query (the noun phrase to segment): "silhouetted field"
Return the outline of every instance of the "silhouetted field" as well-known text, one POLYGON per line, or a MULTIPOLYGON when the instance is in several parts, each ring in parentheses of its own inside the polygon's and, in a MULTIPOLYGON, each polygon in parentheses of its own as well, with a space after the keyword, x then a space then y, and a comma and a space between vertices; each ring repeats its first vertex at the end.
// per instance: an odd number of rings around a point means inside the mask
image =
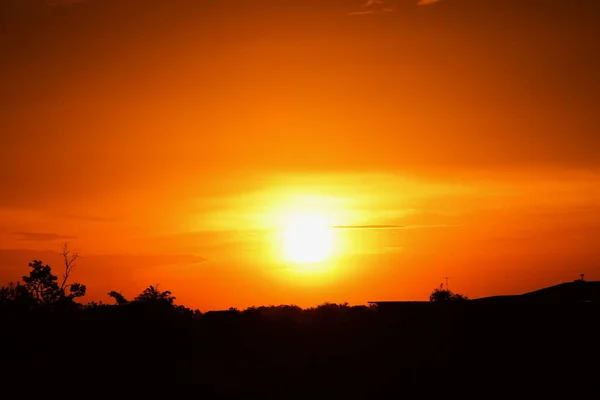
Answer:
MULTIPOLYGON (((594 304, 554 305, 486 305, 466 301, 406 308, 401 312, 384 312, 373 307, 326 304, 306 310, 291 306, 267 307, 200 314, 163 302, 132 303, 121 305, 96 305, 52 311, 41 309, 25 312, 5 307, 0 321, 2 326, 1 349, 6 365, 11 365, 10 379, 29 379, 32 370, 44 370, 43 378, 52 381, 68 375, 69 379, 81 383, 109 385, 146 385, 150 384, 189 385, 203 388, 204 393, 239 396, 252 394, 305 397, 317 393, 346 398, 362 398, 415 385, 415 379, 445 377, 464 380, 481 375, 498 382, 503 387, 521 379, 529 380, 537 376, 587 374, 598 370, 599 308, 594 304)), ((434 389, 425 385, 422 389, 428 392, 434 389)))

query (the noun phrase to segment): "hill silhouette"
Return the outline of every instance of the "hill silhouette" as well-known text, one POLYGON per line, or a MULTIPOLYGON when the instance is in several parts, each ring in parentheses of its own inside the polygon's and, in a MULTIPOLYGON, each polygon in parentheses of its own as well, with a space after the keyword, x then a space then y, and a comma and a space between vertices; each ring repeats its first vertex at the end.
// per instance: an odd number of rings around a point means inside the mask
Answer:
POLYGON ((522 304, 527 303, 550 304, 562 305, 567 304, 573 304, 585 302, 591 302, 596 303, 600 302, 600 281, 587 281, 581 279, 571 282, 566 282, 518 295, 493 296, 475 299, 473 300, 479 302, 498 303, 502 302, 507 303, 522 304))

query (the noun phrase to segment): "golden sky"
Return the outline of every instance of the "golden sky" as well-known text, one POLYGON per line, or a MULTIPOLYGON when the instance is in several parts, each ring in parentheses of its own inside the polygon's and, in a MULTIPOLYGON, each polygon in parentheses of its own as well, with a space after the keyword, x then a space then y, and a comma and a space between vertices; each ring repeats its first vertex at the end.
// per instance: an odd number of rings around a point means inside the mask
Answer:
POLYGON ((88 300, 108 300, 106 293, 116 289, 131 297, 152 283, 172 291, 181 303, 204 310, 288 303, 309 306, 328 301, 361 304, 371 300, 422 300, 448 276, 451 289, 473 297, 522 292, 580 277, 600 280, 600 40, 600 3, 596 0, 368 0, 87 0, 6 0, 0 3, 0 186, 0 285, 21 277, 34 257, 57 267, 59 244, 67 240, 82 256, 72 277, 88 285, 88 300), (301 212, 327 216, 336 243, 331 254, 315 272, 287 261, 277 251, 287 216, 301 212))

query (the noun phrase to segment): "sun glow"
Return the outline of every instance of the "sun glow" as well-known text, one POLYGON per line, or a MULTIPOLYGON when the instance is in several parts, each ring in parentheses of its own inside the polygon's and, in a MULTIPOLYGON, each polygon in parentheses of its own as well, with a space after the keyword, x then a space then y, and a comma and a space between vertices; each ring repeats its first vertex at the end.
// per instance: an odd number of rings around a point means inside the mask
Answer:
POLYGON ((299 264, 308 264, 317 263, 325 260, 330 257, 333 251, 334 247, 333 233, 327 218, 317 214, 294 214, 286 218, 282 235, 283 245, 283 256, 288 261, 299 264))

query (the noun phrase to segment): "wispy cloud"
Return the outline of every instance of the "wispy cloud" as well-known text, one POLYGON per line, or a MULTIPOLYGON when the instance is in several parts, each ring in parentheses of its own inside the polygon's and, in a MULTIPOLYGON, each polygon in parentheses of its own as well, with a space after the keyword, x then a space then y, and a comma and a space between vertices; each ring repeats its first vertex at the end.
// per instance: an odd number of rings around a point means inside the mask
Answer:
POLYGON ((332 226, 329 228, 336 229, 400 229, 404 228, 404 226, 396 225, 335 225, 337 226, 332 226))
POLYGON ((94 215, 78 214, 58 214, 58 217, 68 219, 95 222, 122 222, 122 219, 115 217, 102 217, 94 215))
POLYGON ((424 225, 342 225, 330 226, 330 228, 335 229, 416 229, 439 228, 460 227, 464 225, 456 224, 428 224, 424 225))
POLYGON ((395 10, 383 0, 368 0, 361 6, 360 10, 348 13, 348 15, 361 15, 377 13, 386 12, 391 12, 395 10))
POLYGON ((419 229, 438 228, 444 228, 461 227, 465 225, 459 224, 432 224, 430 225, 412 225, 406 226, 403 228, 408 229, 419 229))
MULTIPOLYGON (((395 11, 395 6, 393 5, 391 0, 368 0, 363 4, 361 5, 359 10, 347 13, 350 15, 361 15, 391 12, 395 11)), ((438 2, 442 0, 417 0, 416 3, 417 6, 425 6, 433 4, 438 2)))
POLYGON ((54 233, 27 232, 14 232, 13 234, 19 238, 16 240, 25 241, 47 241, 60 240, 77 239, 74 236, 62 235, 54 233))
POLYGON ((89 0, 46 0, 45 3, 48 6, 56 7, 57 6, 66 6, 83 3, 87 2, 89 0))

